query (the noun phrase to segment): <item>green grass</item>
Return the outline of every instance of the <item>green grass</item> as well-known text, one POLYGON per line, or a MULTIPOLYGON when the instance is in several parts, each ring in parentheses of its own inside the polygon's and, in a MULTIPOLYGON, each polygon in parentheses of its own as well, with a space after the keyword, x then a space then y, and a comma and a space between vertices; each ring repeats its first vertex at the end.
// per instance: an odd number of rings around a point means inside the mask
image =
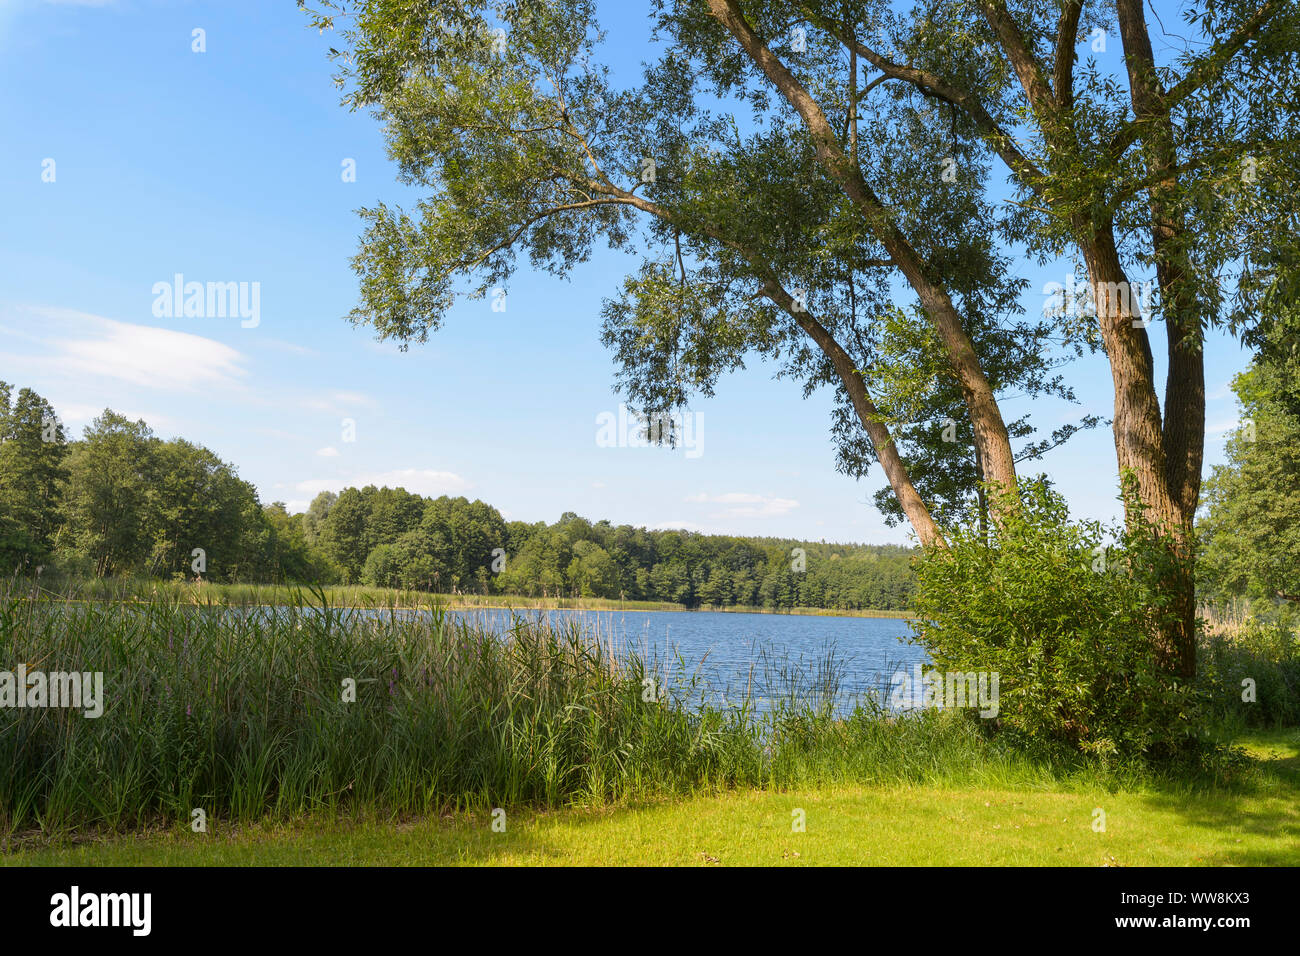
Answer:
MULTIPOLYGON (((323 594, 332 607, 366 609, 427 608, 434 604, 452 608, 517 609, 560 609, 610 611, 687 611, 692 609, 675 602, 576 597, 534 597, 519 595, 442 594, 362 585, 329 585, 311 589, 323 594)), ((75 600, 126 602, 168 600, 194 604, 218 604, 236 606, 277 606, 293 603, 305 588, 297 585, 176 581, 134 578, 89 579, 64 582, 44 596, 75 600)), ((771 608, 741 605, 709 606, 700 609, 720 612, 897 618, 908 618, 907 611, 881 609, 771 608)))
POLYGON ((707 699, 684 661, 646 661, 608 634, 585 631, 577 622, 515 617, 506 635, 434 606, 419 614, 333 607, 326 594, 293 593, 284 607, 197 606, 167 593, 136 601, 99 602, 29 597, 25 590, 0 596, 0 659, 28 670, 102 672, 106 704, 99 719, 61 708, 0 708, 0 838, 36 830, 45 834, 134 829, 189 818, 192 808, 241 823, 358 808, 415 814, 495 805, 555 807, 585 802, 597 805, 810 780, 857 778, 875 763, 912 774, 902 742, 911 739, 932 760, 941 748, 959 759, 973 732, 953 721, 922 720, 883 735, 874 710, 841 727, 826 708, 836 680, 832 667, 820 668, 810 680, 792 672, 784 695, 760 718, 751 700, 733 708, 707 699), (657 699, 646 683, 663 688, 667 675, 671 696, 657 699))
POLYGON ((1095 863, 1101 850, 1122 862, 1275 862, 1295 859, 1300 801, 1296 731, 1250 731, 1255 763, 1210 750, 1199 765, 1105 765, 1078 754, 1031 754, 958 714, 931 711, 896 719, 869 701, 846 718, 829 709, 837 684, 835 660, 763 675, 788 682, 769 710, 722 708, 704 696, 680 662, 646 662, 605 634, 521 618, 503 635, 434 608, 421 615, 333 607, 323 594, 276 608, 200 607, 174 597, 115 603, 38 599, 0 592, 0 659, 29 669, 103 671, 107 704, 98 720, 58 708, 0 708, 0 839, 10 862, 708 862, 1026 862, 1095 863), (648 697, 644 680, 673 672, 668 699, 648 697), (194 807, 204 810, 212 826, 203 836, 187 830, 194 807), (507 834, 493 833, 487 819, 496 806, 510 814, 507 834), (808 810, 807 833, 789 832, 794 807, 808 810), (1108 813, 1106 834, 1090 830, 1095 807, 1108 813), (355 702, 340 694, 344 677, 356 680, 355 702))
POLYGON ((105 840, 27 848, 3 858, 9 865, 419 865, 442 864, 531 865, 1057 865, 1080 866, 1193 865, 1300 865, 1300 730, 1255 732, 1242 740, 1260 764, 1249 785, 1223 789, 1148 785, 1115 791, 1079 780, 1074 785, 958 788, 951 785, 828 786, 785 790, 743 790, 626 807, 574 807, 551 811, 509 810, 504 833, 493 831, 488 810, 416 817, 310 816, 286 822, 241 826, 215 823, 207 834, 196 834, 181 828, 105 840), (805 811, 806 832, 792 832, 793 811, 805 811), (1096 808, 1106 811, 1106 831, 1092 829, 1096 808))
MULTIPOLYGON (((0 653, 6 661, 45 671, 103 671, 106 702, 102 716, 91 720, 70 709, 0 709, 0 835, 33 828, 54 832, 100 827, 130 829, 169 819, 188 819, 192 808, 245 821, 353 805, 409 812, 492 803, 558 805, 580 799, 603 803, 637 794, 686 792, 764 779, 763 755, 749 713, 691 707, 685 698, 646 702, 643 679, 663 680, 634 654, 619 654, 607 636, 584 633, 574 621, 555 625, 517 617, 508 635, 497 635, 435 609, 426 614, 379 613, 302 604, 266 609, 206 608, 160 599, 139 603, 40 602, 13 596, 0 602, 0 653)), ((689 681, 673 681, 681 694, 691 694, 689 681)))

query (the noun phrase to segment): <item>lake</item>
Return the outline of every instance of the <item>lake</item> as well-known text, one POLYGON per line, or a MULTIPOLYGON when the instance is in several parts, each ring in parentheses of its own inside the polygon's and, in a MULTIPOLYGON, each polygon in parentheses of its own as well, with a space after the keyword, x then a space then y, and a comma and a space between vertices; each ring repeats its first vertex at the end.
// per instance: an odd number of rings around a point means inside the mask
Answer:
POLYGON ((612 643, 617 653, 631 648, 669 677, 669 692, 686 693, 690 676, 698 675, 695 691, 707 693, 715 702, 730 703, 749 691, 762 710, 773 700, 793 691, 805 697, 831 682, 838 710, 844 713, 861 696, 890 686, 891 675, 898 669, 929 662, 921 647, 905 642, 911 631, 905 619, 719 612, 673 612, 458 609, 455 614, 499 631, 508 626, 512 615, 559 623, 572 620, 605 643, 612 643))

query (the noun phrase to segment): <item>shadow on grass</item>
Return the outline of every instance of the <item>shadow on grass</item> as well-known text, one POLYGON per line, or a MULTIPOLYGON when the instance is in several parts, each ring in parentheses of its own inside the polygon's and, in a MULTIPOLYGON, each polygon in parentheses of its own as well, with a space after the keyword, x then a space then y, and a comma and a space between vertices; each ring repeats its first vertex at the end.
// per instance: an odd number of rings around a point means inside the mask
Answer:
POLYGON ((1181 818, 1189 826, 1205 831, 1239 833, 1243 845, 1213 852, 1200 862, 1214 865, 1277 866, 1300 866, 1300 727, 1250 732, 1242 737, 1255 760, 1253 778, 1233 788, 1195 792, 1158 791, 1144 798, 1144 804, 1154 810, 1181 818))

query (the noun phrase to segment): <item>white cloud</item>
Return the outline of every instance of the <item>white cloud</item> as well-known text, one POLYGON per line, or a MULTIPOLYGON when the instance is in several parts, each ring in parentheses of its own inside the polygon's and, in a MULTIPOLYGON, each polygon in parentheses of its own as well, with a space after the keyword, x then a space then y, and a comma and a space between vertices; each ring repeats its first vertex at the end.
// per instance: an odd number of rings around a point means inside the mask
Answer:
POLYGON ((340 453, 337 449, 331 446, 327 446, 317 450, 316 455, 322 457, 338 457, 340 453))
POLYGON ((117 379, 136 385, 172 391, 192 392, 202 388, 243 388, 242 380, 249 372, 239 364, 246 359, 240 352, 220 342, 191 333, 113 320, 87 313, 58 308, 33 307, 26 310, 43 319, 41 345, 49 354, 40 357, 22 356, 19 360, 80 381, 88 377, 117 379))
POLYGON ((709 503, 727 506, 720 511, 711 513, 709 517, 714 519, 770 517, 785 515, 801 505, 797 500, 775 496, 736 492, 715 495, 701 493, 688 496, 685 500, 692 503, 709 503))

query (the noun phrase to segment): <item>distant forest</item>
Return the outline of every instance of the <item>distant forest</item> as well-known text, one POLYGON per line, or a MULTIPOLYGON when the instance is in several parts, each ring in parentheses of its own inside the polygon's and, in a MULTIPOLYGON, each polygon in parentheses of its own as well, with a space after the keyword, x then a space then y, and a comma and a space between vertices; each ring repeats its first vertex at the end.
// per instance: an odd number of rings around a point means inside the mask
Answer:
POLYGON ((403 490, 371 487, 320 494, 304 516, 305 538, 340 568, 344 580, 425 590, 668 601, 687 605, 904 609, 912 591, 911 550, 900 546, 873 547, 701 534, 677 530, 650 530, 587 520, 570 511, 553 524, 505 521, 493 506, 460 498, 427 499, 403 490))
POLYGON ((555 524, 506 521, 493 506, 461 497, 429 499, 400 489, 368 487, 318 494, 304 514, 289 514, 283 503, 261 504, 254 488, 209 450, 182 439, 160 440, 146 424, 106 411, 86 428, 83 439, 69 442, 49 403, 27 388, 13 398, 10 386, 0 382, 0 573, 79 577, 136 575, 263 583, 358 583, 435 592, 665 601, 689 605, 905 610, 912 592, 911 547, 815 543, 616 526, 566 513, 555 524))

